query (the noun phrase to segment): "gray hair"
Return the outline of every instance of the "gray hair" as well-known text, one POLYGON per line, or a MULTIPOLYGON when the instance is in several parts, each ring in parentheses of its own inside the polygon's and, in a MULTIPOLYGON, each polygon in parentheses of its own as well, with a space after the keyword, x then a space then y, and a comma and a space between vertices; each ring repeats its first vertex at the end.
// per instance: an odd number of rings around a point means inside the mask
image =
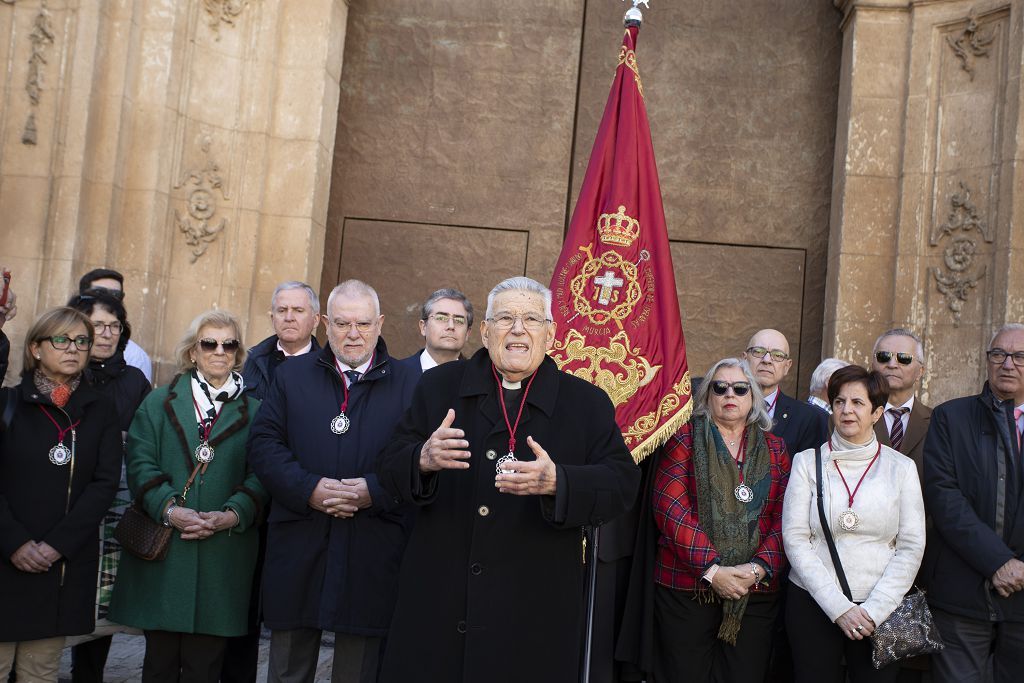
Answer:
POLYGON ((709 416, 708 401, 712 381, 716 373, 722 368, 733 367, 741 369, 747 381, 750 385, 752 404, 751 410, 747 417, 746 424, 750 425, 755 424, 766 432, 774 426, 772 420, 768 413, 763 394, 747 363, 738 358, 725 358, 716 362, 705 375, 693 397, 694 405, 693 414, 709 416))
POLYGON ((369 285, 357 279, 349 279, 337 285, 331 292, 328 297, 327 308, 329 314, 332 302, 337 296, 356 297, 363 297, 370 298, 374 304, 375 316, 380 316, 380 307, 379 298, 375 290, 369 285))
POLYGON ((466 296, 459 290, 452 288, 442 288, 433 292, 422 305, 421 310, 421 319, 425 320, 432 314, 434 305, 439 301, 445 299, 449 299, 457 301, 461 303, 467 312, 467 325, 471 327, 474 320, 474 312, 472 304, 466 296))
POLYGON ((877 338, 873 348, 873 352, 877 350, 881 342, 888 337, 897 336, 909 337, 916 342, 916 346, 917 358, 920 363, 924 364, 925 360, 922 341, 920 337, 910 330, 903 328, 894 328, 885 332, 877 338))
POLYGON ((997 337, 1006 332, 1017 331, 1024 331, 1024 324, 1018 323, 1006 323, 996 330, 991 339, 987 348, 991 350, 997 337))
POLYGON ((319 297, 310 285, 300 281, 287 281, 278 285, 273 292, 271 305, 272 309, 276 307, 276 299, 281 292, 289 290, 303 290, 309 298, 312 311, 315 316, 320 314, 320 304, 319 297))
POLYGON ((233 337, 239 342, 239 346, 235 354, 233 370, 238 371, 243 367, 247 354, 241 333, 241 325, 238 319, 230 312, 213 309, 205 312, 193 319, 185 333, 175 348, 174 355, 178 371, 184 373, 188 371, 194 366, 189 353, 199 341, 199 333, 202 328, 208 326, 221 329, 228 328, 233 329, 233 337))
POLYGON ((502 281, 494 287, 488 295, 487 302, 486 317, 490 318, 493 313, 493 302, 496 296, 506 291, 523 291, 538 294, 543 297, 545 305, 545 315, 548 320, 552 319, 552 291, 533 279, 523 276, 515 276, 502 281))
POLYGON ((838 369, 850 365, 847 361, 833 357, 824 359, 815 369, 811 375, 809 390, 811 394, 817 394, 826 388, 830 377, 838 369))

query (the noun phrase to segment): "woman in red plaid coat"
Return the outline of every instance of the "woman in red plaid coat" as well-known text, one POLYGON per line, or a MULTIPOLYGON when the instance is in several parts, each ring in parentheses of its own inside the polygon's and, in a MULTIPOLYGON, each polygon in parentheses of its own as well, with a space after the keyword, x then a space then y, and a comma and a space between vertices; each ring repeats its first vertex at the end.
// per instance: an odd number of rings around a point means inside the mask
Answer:
POLYGON ((728 358, 715 363, 694 395, 694 416, 666 445, 655 474, 653 508, 659 534, 655 573, 655 679, 658 683, 673 681, 733 681, 745 683, 762 679, 767 668, 778 607, 779 580, 785 563, 782 538, 782 503, 791 465, 783 440, 767 432, 772 426, 758 385, 743 360, 728 358))

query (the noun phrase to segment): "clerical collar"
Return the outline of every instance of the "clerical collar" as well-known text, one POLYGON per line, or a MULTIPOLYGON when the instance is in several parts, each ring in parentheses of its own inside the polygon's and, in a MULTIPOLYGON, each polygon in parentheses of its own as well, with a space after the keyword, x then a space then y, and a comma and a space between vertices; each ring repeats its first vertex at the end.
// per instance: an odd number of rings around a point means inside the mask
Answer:
POLYGON ((521 389, 522 385, 522 381, 512 382, 502 378, 502 387, 509 390, 517 390, 521 389))
POLYGON ((285 357, 292 357, 302 355, 308 353, 312 348, 312 340, 305 346, 301 349, 294 353, 290 353, 284 348, 278 339, 276 346, 277 350, 281 352, 285 357))

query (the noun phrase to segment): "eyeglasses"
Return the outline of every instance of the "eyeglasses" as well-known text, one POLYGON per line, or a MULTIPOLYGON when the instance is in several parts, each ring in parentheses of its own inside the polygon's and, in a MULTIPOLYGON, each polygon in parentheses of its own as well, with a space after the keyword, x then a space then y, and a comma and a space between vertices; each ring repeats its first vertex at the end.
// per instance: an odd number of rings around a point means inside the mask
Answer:
POLYGON ((237 351, 240 345, 239 341, 235 339, 229 339, 222 342, 212 339, 205 338, 198 340, 199 347, 205 352, 211 353, 216 351, 218 347, 222 348, 225 353, 233 353, 237 351))
POLYGON ((91 348, 93 343, 88 336, 80 335, 73 338, 66 335, 56 335, 40 339, 40 341, 48 340, 54 349, 62 351, 68 350, 73 342, 76 351, 87 351, 91 348))
POLYGON ((770 350, 761 346, 755 346, 747 349, 746 353, 756 359, 763 359, 766 355, 770 355, 771 360, 777 362, 782 362, 790 359, 790 355, 780 350, 770 350))
POLYGON ((727 392, 729 388, 732 388, 734 394, 739 397, 747 395, 751 391, 751 386, 749 382, 742 381, 736 382, 727 382, 719 380, 711 381, 711 388, 714 393, 719 396, 724 396, 727 392))
POLYGON ((360 322, 349 322, 338 320, 329 321, 334 328, 346 334, 353 326, 361 336, 368 333, 374 328, 375 322, 372 321, 368 322, 364 321, 360 322))
POLYGON ((116 336, 121 334, 123 330, 123 325, 119 322, 116 321, 112 323, 94 322, 93 323, 96 335, 103 335, 107 329, 111 335, 116 336))
POLYGON ((467 325, 468 321, 465 316, 457 315, 450 315, 446 313, 436 313, 427 316, 427 319, 431 319, 440 324, 446 326, 451 322, 453 323, 455 327, 463 327, 467 325))
POLYGON ((530 331, 537 331, 543 328, 545 324, 553 322, 549 319, 542 318, 534 314, 515 315, 504 313, 487 319, 497 330, 508 330, 512 328, 517 320, 521 321, 524 328, 530 331))
POLYGON ((878 363, 883 365, 889 363, 894 356, 900 365, 909 365, 913 362, 914 358, 912 354, 901 352, 894 353, 889 351, 879 351, 875 353, 875 358, 878 363))
POLYGON ((95 297, 98 295, 103 295, 114 298, 119 301, 123 301, 125 294, 123 290, 119 290, 102 287, 91 287, 82 292, 82 296, 88 296, 95 297))
POLYGON ((987 357, 989 362, 996 365, 1002 365, 1005 361, 1007 357, 1011 358, 1014 365, 1020 367, 1024 366, 1024 351, 1009 353, 1002 349, 996 348, 986 352, 987 357))

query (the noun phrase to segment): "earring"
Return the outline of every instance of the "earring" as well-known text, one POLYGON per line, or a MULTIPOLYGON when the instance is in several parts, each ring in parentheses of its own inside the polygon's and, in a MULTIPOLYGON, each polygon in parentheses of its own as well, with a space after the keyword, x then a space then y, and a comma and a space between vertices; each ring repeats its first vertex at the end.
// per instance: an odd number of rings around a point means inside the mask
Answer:
POLYGON ((41 356, 37 354, 36 356, 35 354, 35 359, 38 360, 42 359, 41 358, 41 356))

